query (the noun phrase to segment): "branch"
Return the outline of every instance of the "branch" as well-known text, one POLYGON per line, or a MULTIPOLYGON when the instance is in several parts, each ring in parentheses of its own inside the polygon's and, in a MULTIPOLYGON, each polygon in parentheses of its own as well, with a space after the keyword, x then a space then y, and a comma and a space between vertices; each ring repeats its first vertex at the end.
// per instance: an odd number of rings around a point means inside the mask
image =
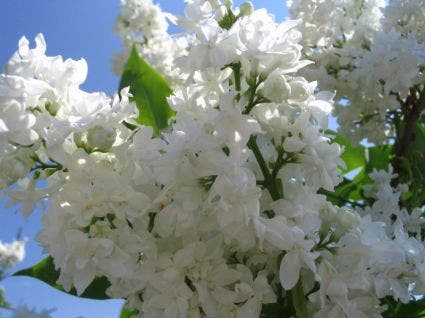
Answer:
POLYGON ((416 95, 417 91, 416 88, 411 88, 410 93, 405 102, 401 102, 401 106, 404 116, 404 128, 401 134, 396 136, 396 139, 393 152, 394 156, 391 162, 394 169, 394 173, 398 176, 392 180, 391 185, 395 186, 399 183, 400 179, 400 175, 402 171, 402 158, 405 157, 408 151, 410 143, 415 139, 414 130, 417 122, 420 118, 422 112, 425 108, 425 88, 419 93, 420 95, 418 99, 416 95))
POLYGON ((282 185, 280 180, 276 176, 271 174, 266 162, 256 142, 256 136, 251 136, 248 142, 248 148, 252 150, 262 172, 264 180, 259 182, 267 189, 271 196, 274 201, 278 200, 283 198, 282 185))
POLYGON ((322 194, 333 198, 341 201, 347 204, 349 204, 353 207, 359 207, 364 208, 365 206, 364 204, 354 201, 352 201, 339 195, 334 192, 329 191, 322 188, 318 192, 318 194, 322 194))

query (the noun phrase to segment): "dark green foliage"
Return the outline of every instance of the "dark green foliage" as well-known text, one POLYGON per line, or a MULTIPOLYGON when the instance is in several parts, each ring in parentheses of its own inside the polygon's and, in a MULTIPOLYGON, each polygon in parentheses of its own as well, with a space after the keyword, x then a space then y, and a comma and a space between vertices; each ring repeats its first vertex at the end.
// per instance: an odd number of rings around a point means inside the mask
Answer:
POLYGON ((227 13, 226 14, 218 23, 220 27, 224 29, 229 30, 237 20, 238 18, 239 17, 235 16, 231 9, 227 9, 227 13))
POLYGON ((169 120, 175 113, 168 104, 167 98, 172 92, 166 80, 146 62, 140 57, 134 45, 133 47, 130 56, 125 66, 119 87, 121 89, 130 86, 130 92, 133 96, 132 99, 136 104, 139 111, 139 115, 136 121, 142 125, 151 126, 156 134, 169 126, 169 120))
MULTIPOLYGON (((42 281, 51 286, 63 292, 67 293, 71 295, 77 296, 76 288, 72 288, 68 293, 63 287, 63 286, 56 283, 59 277, 60 273, 55 267, 53 259, 50 255, 38 263, 31 267, 17 272, 12 275, 15 276, 27 276, 35 278, 42 281)), ((110 286, 110 282, 104 277, 96 277, 94 280, 87 288, 79 297, 86 298, 102 300, 105 299, 110 299, 110 297, 106 295, 106 289, 110 286)))
POLYGON ((135 316, 139 313, 138 312, 137 310, 131 310, 127 308, 124 307, 121 312, 120 317, 121 318, 130 318, 135 316))

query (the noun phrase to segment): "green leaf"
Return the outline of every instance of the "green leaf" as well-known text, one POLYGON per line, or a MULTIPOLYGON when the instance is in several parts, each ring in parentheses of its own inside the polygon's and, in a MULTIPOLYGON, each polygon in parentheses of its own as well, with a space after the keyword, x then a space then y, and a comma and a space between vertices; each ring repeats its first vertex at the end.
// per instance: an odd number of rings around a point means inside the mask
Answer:
POLYGON ((336 187, 335 186, 334 192, 326 191, 322 189, 317 193, 324 194, 327 196, 327 200, 332 203, 339 206, 344 206, 348 204, 353 205, 358 204, 358 201, 363 201, 366 199, 363 197, 362 190, 364 185, 370 183, 372 180, 365 173, 364 167, 356 176, 355 178, 351 180, 346 178, 336 187))
POLYGON ((379 170, 383 170, 388 171, 388 167, 390 163, 392 155, 392 151, 393 147, 392 145, 381 145, 383 146, 378 146, 367 148, 367 155, 366 172, 369 173, 373 171, 373 169, 379 170))
POLYGON ((300 277, 297 283, 290 293, 291 293, 292 303, 295 310, 298 318, 306 318, 308 317, 307 308, 307 300, 304 292, 302 282, 300 277))
POLYGON ((425 153, 425 123, 420 122, 416 124, 414 131, 414 135, 415 137, 410 147, 412 147, 421 152, 421 153, 425 153))
POLYGON ((230 8, 227 8, 227 11, 223 18, 218 22, 219 26, 224 29, 229 30, 237 20, 238 18, 238 17, 234 15, 234 14, 230 8))
POLYGON ((343 181, 337 186, 333 192, 321 190, 320 193, 325 194, 330 202, 339 206, 362 204, 368 198, 364 198, 362 192, 363 186, 372 182, 368 174, 373 171, 373 168, 387 170, 392 153, 392 146, 380 146, 368 148, 362 145, 353 146, 350 141, 336 132, 331 130, 327 130, 326 134, 334 136, 332 140, 345 148, 341 157, 346 164, 346 168, 339 168, 344 177, 343 181))
POLYGON ((106 277, 96 277, 93 281, 80 296, 78 296, 75 288, 73 288, 69 291, 65 291, 64 287, 56 283, 59 277, 60 273, 55 267, 53 259, 50 255, 40 262, 29 268, 24 269, 13 274, 12 276, 27 276, 35 278, 42 281, 51 286, 59 290, 72 295, 84 298, 97 299, 101 300, 106 299, 110 299, 110 297, 106 295, 106 289, 110 286, 110 282, 108 281, 106 277))
POLYGON ((341 157, 346 164, 346 168, 344 169, 341 168, 341 174, 345 174, 358 168, 363 167, 366 163, 365 159, 366 149, 363 145, 359 145, 355 147, 352 146, 350 141, 342 136, 336 132, 331 130, 327 130, 326 133, 332 135, 334 135, 333 142, 338 143, 339 145, 344 147, 344 151, 341 157))
POLYGON ((121 318, 130 318, 137 315, 138 313, 138 311, 136 310, 132 310, 125 307, 124 306, 121 312, 120 317, 121 318))
POLYGON ((410 301, 409 303, 405 304, 399 301, 398 302, 393 299, 389 297, 387 297, 382 301, 388 305, 388 309, 383 314, 384 318, 425 318, 425 298, 418 300, 410 301))
POLYGON ((270 304, 263 304, 262 307, 261 311, 260 318, 278 318, 282 317, 283 310, 283 306, 281 304, 277 303, 272 303, 270 304))
POLYGON ((169 126, 168 120, 176 113, 170 107, 166 99, 172 92, 166 80, 146 62, 140 57, 134 44, 129 58, 124 68, 124 71, 119 86, 120 90, 125 87, 130 86, 130 92, 133 96, 132 100, 135 101, 140 114, 136 120, 141 125, 151 126, 156 134, 161 130, 169 126))

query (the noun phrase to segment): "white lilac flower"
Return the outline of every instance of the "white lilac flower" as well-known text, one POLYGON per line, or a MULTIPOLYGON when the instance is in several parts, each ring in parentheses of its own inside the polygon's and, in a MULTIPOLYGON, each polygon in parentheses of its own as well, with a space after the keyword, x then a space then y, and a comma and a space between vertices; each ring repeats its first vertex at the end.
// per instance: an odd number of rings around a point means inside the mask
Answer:
MULTIPOLYGON (((86 62, 46 56, 46 45, 42 36, 37 36, 34 50, 23 38, 0 80, 0 185, 3 189, 17 182, 19 188, 5 190, 13 202, 20 203, 26 215, 40 202, 50 200, 38 239, 60 270, 59 283, 82 294, 95 277, 106 277, 111 284, 107 290, 108 296, 127 299, 127 307, 138 310, 142 317, 258 317, 264 304, 275 303, 282 288, 286 296, 294 288, 318 285, 320 289, 309 296, 307 306, 314 317, 379 317, 383 309, 378 299, 388 295, 406 302, 414 285, 417 291, 425 290, 425 251, 420 236, 421 211, 417 208, 412 214, 400 205, 400 198, 407 188, 391 186, 392 172, 373 171, 370 177, 374 182, 364 187, 365 207, 355 209, 334 206, 318 193, 322 188, 331 192, 341 180, 341 147, 325 134, 335 94, 319 90, 342 88, 335 99, 360 90, 341 110, 345 131, 363 112, 354 106, 367 100, 365 108, 375 104, 379 118, 395 99, 389 92, 406 90, 403 83, 388 79, 381 88, 384 95, 376 97, 376 80, 392 73, 379 67, 382 72, 363 74, 370 65, 396 59, 392 71, 399 71, 404 62, 409 68, 405 79, 409 84, 417 82, 415 65, 421 58, 422 45, 411 35, 404 37, 399 29, 380 38, 375 33, 380 27, 382 1, 338 1, 324 2, 323 7, 312 1, 293 2, 291 10, 305 21, 289 20, 278 24, 266 10, 255 10, 249 4, 233 11, 235 21, 224 21, 232 2, 187 0, 184 17, 174 19, 149 0, 122 0, 123 11, 117 20, 117 29, 123 40, 125 56, 134 42, 139 53, 171 80, 174 91, 167 101, 176 112, 167 129, 154 136, 152 128, 137 124, 134 119, 136 111, 127 87, 112 98, 101 92, 87 93, 79 88, 87 76, 86 62), (168 35, 166 18, 176 21, 187 32, 179 38, 168 35), (337 79, 328 74, 328 63, 345 67, 337 79), (304 55, 316 61, 319 69, 305 70, 310 61, 301 59, 304 55), (348 46, 329 51, 334 41, 344 40, 348 46), (394 44, 400 40, 411 50, 405 53, 394 44), (323 12, 331 12, 337 23, 332 24, 323 12), (323 83, 308 79, 322 73, 323 83), (359 85, 366 78, 371 86, 365 90, 359 85), (40 180, 48 184, 43 189, 36 188, 40 180), (301 50, 308 43, 318 47, 301 50), (123 122, 135 124, 132 131, 123 122), (346 17, 343 8, 353 9, 346 17), (184 50, 178 43, 186 38, 184 50), (354 73, 359 79, 350 81, 354 73)), ((387 135, 368 122, 354 131, 367 130, 371 139, 380 140, 387 135)))
POLYGON ((387 143, 394 134, 393 128, 387 124, 386 112, 400 110, 400 100, 405 100, 410 92, 410 88, 424 80, 420 66, 425 62, 424 49, 424 24, 419 17, 423 11, 422 1, 393 1, 371 0, 366 1, 348 0, 337 0, 322 2, 306 0, 288 1, 288 6, 292 17, 303 19, 300 27, 303 32, 302 42, 307 56, 317 64, 301 73, 309 79, 321 79, 320 83, 321 89, 336 90, 336 106, 335 110, 342 133, 355 142, 365 138, 374 143, 387 143))
POLYGON ((0 242, 0 273, 2 273, 6 270, 14 266, 23 260, 25 255, 25 240, 16 240, 10 243, 4 243, 0 242))

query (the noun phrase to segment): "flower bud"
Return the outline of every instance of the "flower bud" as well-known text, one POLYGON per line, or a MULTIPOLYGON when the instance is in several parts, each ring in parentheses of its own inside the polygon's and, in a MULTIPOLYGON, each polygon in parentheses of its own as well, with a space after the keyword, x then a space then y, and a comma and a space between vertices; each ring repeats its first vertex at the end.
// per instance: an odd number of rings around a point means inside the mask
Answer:
POLYGON ((231 9, 233 5, 233 1, 231 0, 224 0, 223 3, 228 9, 231 9))
POLYGON ((337 219, 342 226, 346 229, 350 229, 359 226, 361 219, 359 215, 355 212, 352 210, 343 207, 343 208, 338 209, 337 215, 337 219))
POLYGON ((87 135, 87 145, 91 148, 96 148, 103 152, 107 152, 112 146, 115 142, 116 138, 116 132, 111 126, 107 125, 96 125, 88 130, 87 135))
POLYGON ((57 113, 60 107, 60 105, 58 103, 50 101, 47 101, 45 104, 45 108, 48 113, 52 116, 56 116, 57 113))
POLYGON ((254 10, 253 4, 250 2, 246 2, 242 4, 241 4, 239 8, 240 12, 240 16, 247 16, 251 15, 254 10))
POLYGON ((308 82, 303 79, 297 79, 299 80, 294 80, 289 83, 290 87, 291 87, 289 99, 293 102, 303 102, 310 96, 308 86, 308 82))
POLYGON ((338 208, 336 216, 336 221, 337 225, 334 234, 337 239, 339 239, 343 234, 349 230, 359 226, 361 219, 359 215, 356 212, 345 207, 341 207, 343 208, 338 208))
POLYGON ((83 148, 84 150, 85 146, 85 143, 83 139, 83 134, 81 133, 77 133, 77 132, 73 134, 73 138, 75 145, 79 148, 83 148))
POLYGON ((4 157, 0 163, 0 184, 1 188, 11 185, 19 179, 23 178, 29 173, 31 168, 33 165, 33 161, 30 157, 28 151, 19 151, 19 150, 5 157, 4 157))
POLYGON ((291 87, 286 80, 285 75, 278 71, 280 70, 275 70, 268 76, 264 83, 264 86, 262 90, 263 95, 268 99, 274 102, 279 103, 287 99, 291 91, 291 87))
POLYGON ((332 205, 331 203, 327 202, 325 206, 320 210, 320 217, 322 222, 321 226, 320 233, 322 236, 326 236, 327 234, 331 229, 335 219, 337 213, 337 209, 336 206, 332 205))
POLYGON ((105 238, 109 236, 112 231, 110 226, 108 222, 100 220, 98 220, 98 221, 90 226, 89 233, 91 237, 105 238))

